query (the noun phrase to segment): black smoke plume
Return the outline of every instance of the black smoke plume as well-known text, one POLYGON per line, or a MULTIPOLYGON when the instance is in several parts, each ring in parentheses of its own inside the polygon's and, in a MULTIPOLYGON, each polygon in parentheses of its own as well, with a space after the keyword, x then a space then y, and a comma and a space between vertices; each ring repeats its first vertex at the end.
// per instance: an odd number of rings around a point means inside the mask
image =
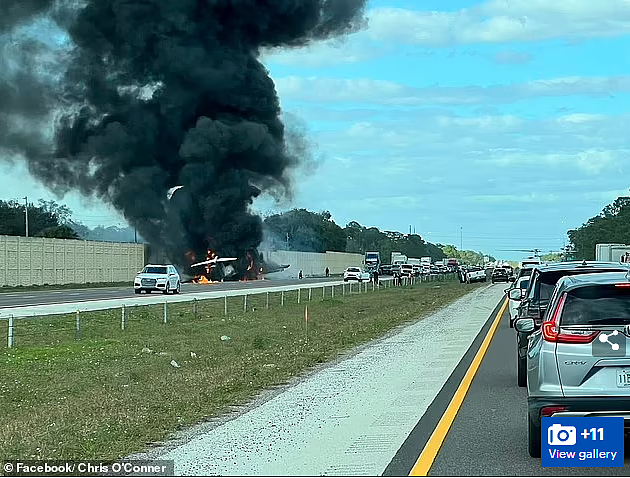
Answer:
POLYGON ((362 26, 366 0, 82 0, 2 0, 0 7, 0 37, 4 43, 1 60, 12 64, 0 78, 0 148, 26 158, 30 173, 61 196, 72 189, 112 204, 153 245, 163 249, 178 266, 205 259, 208 248, 221 255, 241 257, 240 271, 246 270, 262 237, 262 220, 249 210, 253 200, 265 191, 288 191, 288 172, 301 161, 288 141, 274 84, 258 57, 262 48, 293 47, 355 31, 362 26), (36 25, 45 26, 54 22, 66 37, 66 47, 54 49, 43 39, 26 46, 18 33, 36 25), (36 139, 23 126, 32 118, 42 121, 55 111, 63 111, 56 119, 49 150, 43 147, 45 137, 36 139), (64 64, 63 77, 54 77, 54 68, 41 68, 46 59, 54 65, 64 64), (169 201, 166 191, 182 184, 169 201), (27 64, 40 58, 38 65, 27 64))

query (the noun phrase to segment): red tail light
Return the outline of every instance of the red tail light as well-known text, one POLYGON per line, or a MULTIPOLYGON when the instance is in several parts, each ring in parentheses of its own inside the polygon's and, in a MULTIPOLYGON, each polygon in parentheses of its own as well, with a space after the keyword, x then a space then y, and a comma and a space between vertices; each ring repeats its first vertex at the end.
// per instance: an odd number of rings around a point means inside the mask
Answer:
POLYGON ((582 331, 562 331, 559 326, 559 322, 566 299, 566 292, 561 296, 550 320, 543 322, 541 327, 544 340, 557 343, 582 344, 590 343, 599 335, 598 331, 585 333, 582 331))
POLYGON ((615 287, 623 288, 627 288, 630 287, 630 283, 621 283, 619 284, 615 284, 615 287))
POLYGON ((567 407, 561 406, 549 406, 547 407, 543 407, 540 411, 540 416, 543 417, 551 417, 553 414, 565 411, 567 411, 567 407))

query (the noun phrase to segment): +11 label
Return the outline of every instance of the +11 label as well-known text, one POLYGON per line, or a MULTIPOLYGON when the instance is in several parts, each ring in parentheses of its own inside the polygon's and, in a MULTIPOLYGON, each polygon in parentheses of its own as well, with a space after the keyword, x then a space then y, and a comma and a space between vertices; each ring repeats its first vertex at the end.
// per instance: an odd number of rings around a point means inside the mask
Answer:
POLYGON ((603 441, 604 439, 604 428, 591 428, 590 430, 584 429, 582 433, 581 434, 584 439, 600 440, 603 441))

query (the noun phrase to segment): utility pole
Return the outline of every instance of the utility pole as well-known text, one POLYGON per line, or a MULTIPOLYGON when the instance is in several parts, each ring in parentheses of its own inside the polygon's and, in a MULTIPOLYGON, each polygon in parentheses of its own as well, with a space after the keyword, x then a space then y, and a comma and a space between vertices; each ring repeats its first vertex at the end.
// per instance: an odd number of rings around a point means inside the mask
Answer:
POLYGON ((289 250, 289 234, 287 231, 286 238, 287 246, 287 250, 289 250))
POLYGON ((460 251, 463 251, 463 227, 460 226, 460 251))
POLYGON ((137 243, 137 230, 134 226, 134 242, 137 243))
POLYGON ((29 231, 28 212, 28 198, 26 197, 24 197, 25 201, 25 236, 28 237, 29 237, 29 231))

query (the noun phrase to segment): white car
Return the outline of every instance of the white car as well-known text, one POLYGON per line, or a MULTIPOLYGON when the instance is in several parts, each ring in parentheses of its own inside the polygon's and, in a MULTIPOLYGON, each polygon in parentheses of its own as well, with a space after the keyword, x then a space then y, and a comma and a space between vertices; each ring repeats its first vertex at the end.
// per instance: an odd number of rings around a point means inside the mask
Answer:
POLYGON ((366 272, 363 272, 360 268, 356 267, 349 267, 344 271, 343 280, 346 282, 350 280, 357 280, 358 282, 369 281, 370 279, 370 274, 366 272))
POLYGON ((179 274, 173 265, 158 265, 148 264, 139 272, 134 281, 134 289, 136 294, 140 294, 143 290, 147 293, 154 291, 160 291, 164 294, 171 292, 175 294, 179 294, 181 290, 181 280, 179 274))
POLYGON ((468 283, 479 282, 486 282, 487 280, 486 270, 479 268, 472 268, 474 269, 468 271, 466 280, 468 283))

